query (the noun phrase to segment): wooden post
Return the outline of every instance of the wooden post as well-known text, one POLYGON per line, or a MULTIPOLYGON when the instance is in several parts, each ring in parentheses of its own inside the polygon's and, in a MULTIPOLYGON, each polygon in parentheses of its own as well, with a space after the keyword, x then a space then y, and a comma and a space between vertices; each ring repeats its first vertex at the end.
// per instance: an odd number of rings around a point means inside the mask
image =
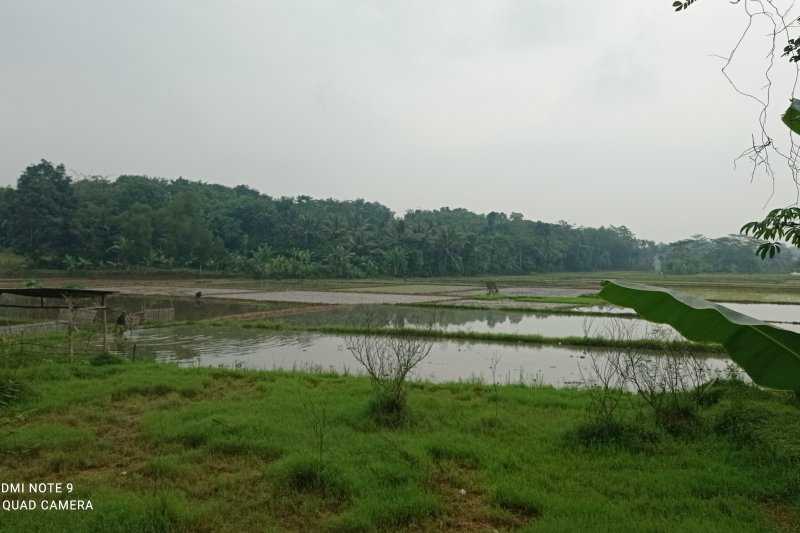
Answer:
POLYGON ((68 316, 68 333, 69 355, 69 361, 72 362, 74 357, 74 348, 73 331, 75 328, 75 313, 72 302, 71 298, 65 296, 64 299, 67 304, 69 313, 68 316))
POLYGON ((103 317, 103 352, 104 354, 108 353, 107 340, 107 311, 105 303, 105 294, 101 298, 101 302, 103 317))

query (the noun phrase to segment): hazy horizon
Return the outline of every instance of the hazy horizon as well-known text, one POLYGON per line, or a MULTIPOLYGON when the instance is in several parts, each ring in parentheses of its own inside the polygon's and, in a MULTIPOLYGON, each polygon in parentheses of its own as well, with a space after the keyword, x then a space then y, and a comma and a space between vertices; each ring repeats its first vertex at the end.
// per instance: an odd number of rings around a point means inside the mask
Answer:
MULTIPOLYGON (((8 80, 0 88, 0 186, 13 184, 25 167, 43 158, 65 165, 73 176, 136 174, 249 186, 273 197, 304 195, 380 202, 400 214, 410 209, 463 208, 478 212, 520 212, 530 219, 590 226, 626 225, 642 239, 671 242, 698 233, 713 237, 736 233, 743 223, 795 200, 791 180, 778 172, 776 194, 769 204, 772 183, 760 176, 751 183, 748 165, 733 169, 732 160, 748 146, 757 108, 733 91, 719 71, 720 60, 710 54, 727 54, 746 21, 737 6, 700 1, 685 13, 673 13, 670 1, 577 5, 557 1, 445 2, 209 2, 201 5, 185 0, 113 5, 97 0, 66 4, 54 1, 0 2, 0 62, 8 80)), ((758 77, 745 75, 762 63, 754 51, 736 71, 757 85, 758 77)), ((777 92, 773 119, 786 107, 782 92, 777 92)))

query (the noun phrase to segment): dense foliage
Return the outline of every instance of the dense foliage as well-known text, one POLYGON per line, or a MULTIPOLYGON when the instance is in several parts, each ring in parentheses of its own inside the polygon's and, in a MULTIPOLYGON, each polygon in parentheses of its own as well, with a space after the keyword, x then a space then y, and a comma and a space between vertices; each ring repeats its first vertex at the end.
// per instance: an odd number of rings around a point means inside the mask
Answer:
POLYGON ((667 272, 756 272, 764 269, 789 270, 792 260, 786 253, 781 262, 764 265, 753 255, 753 242, 740 236, 717 239, 694 238, 665 246, 639 239, 626 227, 588 228, 526 220, 518 213, 477 214, 464 209, 413 210, 399 217, 380 203, 309 198, 272 198, 245 186, 229 187, 198 182, 123 175, 114 180, 95 178, 72 181, 63 168, 44 161, 26 168, 15 188, 0 189, 0 248, 9 248, 26 257, 30 265, 83 270, 93 268, 192 268, 237 272, 262 277, 337 277, 520 274, 537 271, 648 270, 656 266, 667 272))
POLYGON ((744 225, 741 230, 745 235, 752 235, 757 238, 766 240, 758 247, 758 253, 763 259, 768 255, 773 259, 781 250, 781 241, 786 241, 795 246, 800 245, 800 208, 794 207, 773 209, 763 220, 750 222, 744 225))

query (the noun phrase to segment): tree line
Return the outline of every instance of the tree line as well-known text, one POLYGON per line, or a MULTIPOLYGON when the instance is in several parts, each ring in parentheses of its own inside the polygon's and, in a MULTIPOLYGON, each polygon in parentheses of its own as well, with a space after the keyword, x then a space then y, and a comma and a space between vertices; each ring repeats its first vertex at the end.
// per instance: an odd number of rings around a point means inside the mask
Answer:
POLYGON ((753 254, 755 240, 740 236, 709 239, 699 236, 665 245, 639 239, 625 226, 591 228, 526 220, 519 212, 478 214, 464 209, 411 210, 399 217, 379 202, 315 199, 308 196, 272 198, 244 185, 230 187, 180 179, 171 180, 131 175, 73 180, 62 166, 43 160, 26 168, 14 187, 0 188, 0 246, 24 256, 29 266, 75 270, 152 268, 156 269, 191 268, 278 278, 521 274, 548 271, 659 270, 668 273, 789 271, 796 264, 792 254, 783 254, 777 261, 763 262, 753 254))

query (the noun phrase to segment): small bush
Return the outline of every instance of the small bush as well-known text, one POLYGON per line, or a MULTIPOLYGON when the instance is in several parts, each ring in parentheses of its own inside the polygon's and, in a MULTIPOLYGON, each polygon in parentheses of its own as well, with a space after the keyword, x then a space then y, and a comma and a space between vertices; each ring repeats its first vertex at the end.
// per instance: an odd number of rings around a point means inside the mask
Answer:
POLYGON ((726 388, 716 381, 715 383, 709 384, 704 390, 703 394, 697 396, 697 404, 702 407, 710 407, 719 403, 724 397, 726 392, 726 388))
POLYGON ((407 378, 414 368, 427 358, 433 347, 432 342, 412 337, 381 337, 365 335, 345 337, 345 345, 370 378, 374 392, 370 408, 370 412, 380 424, 396 427, 406 421, 407 407, 406 400, 407 378))
POLYGON ((715 433, 726 436, 736 444, 742 447, 749 446, 758 442, 758 430, 762 426, 769 415, 766 411, 738 404, 733 404, 728 406, 718 414, 714 421, 713 426, 715 433))
POLYGON ((769 400, 772 396, 772 392, 766 390, 747 382, 745 382, 740 379, 717 379, 712 388, 719 389, 721 398, 729 398, 738 401, 747 399, 754 400, 769 400))
POLYGON ((349 484, 339 469, 332 465, 321 463, 316 459, 304 456, 293 456, 272 466, 270 471, 281 485, 295 492, 306 494, 317 494, 321 496, 338 500, 345 500, 351 492, 349 484))
POLYGON ((656 420, 660 427, 661 427, 673 436, 689 436, 695 434, 700 429, 701 423, 695 404, 686 402, 682 403, 668 403, 663 407, 656 411, 656 420))
POLYGON ((380 390, 376 389, 373 392, 367 407, 368 413, 375 422, 382 426, 394 428, 400 427, 407 424, 410 420, 405 395, 398 396, 391 394, 385 394, 380 390))

